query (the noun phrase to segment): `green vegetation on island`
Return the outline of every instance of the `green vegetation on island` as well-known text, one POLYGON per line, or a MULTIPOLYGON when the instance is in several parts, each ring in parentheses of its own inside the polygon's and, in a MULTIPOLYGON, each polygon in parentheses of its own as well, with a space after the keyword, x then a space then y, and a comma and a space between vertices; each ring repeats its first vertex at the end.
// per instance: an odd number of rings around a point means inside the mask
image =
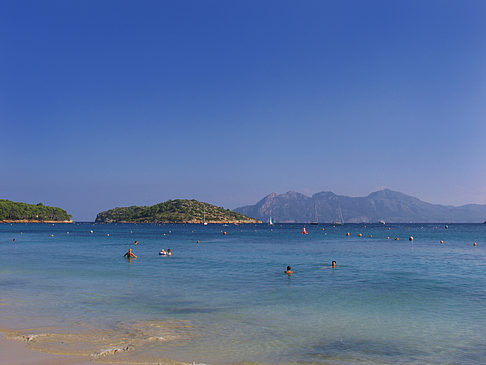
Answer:
POLYGON ((41 203, 35 204, 29 204, 0 199, 0 222, 71 222, 71 216, 63 209, 56 207, 45 206, 41 203))
POLYGON ((262 223, 258 220, 247 217, 239 213, 233 211, 195 200, 178 200, 171 200, 151 206, 135 206, 116 208, 99 213, 96 218, 96 222, 101 223, 201 223, 205 222, 210 223, 262 223))

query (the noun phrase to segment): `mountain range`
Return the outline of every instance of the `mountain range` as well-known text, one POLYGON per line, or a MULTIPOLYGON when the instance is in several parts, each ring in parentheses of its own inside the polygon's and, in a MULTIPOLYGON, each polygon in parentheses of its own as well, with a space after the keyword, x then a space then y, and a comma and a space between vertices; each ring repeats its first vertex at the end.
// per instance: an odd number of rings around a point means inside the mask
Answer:
POLYGON ((381 220, 391 223, 407 223, 411 222, 424 223, 436 223, 440 222, 457 223, 483 223, 486 219, 486 205, 472 204, 460 206, 452 206, 427 203, 417 198, 395 191, 385 189, 371 193, 365 197, 353 197, 337 195, 332 192, 319 192, 309 197, 303 194, 292 191, 282 194, 272 193, 255 204, 241 207, 234 210, 244 215, 267 222, 271 216, 274 222, 287 223, 307 223, 311 222, 330 223, 336 222, 351 223, 376 223, 381 220))

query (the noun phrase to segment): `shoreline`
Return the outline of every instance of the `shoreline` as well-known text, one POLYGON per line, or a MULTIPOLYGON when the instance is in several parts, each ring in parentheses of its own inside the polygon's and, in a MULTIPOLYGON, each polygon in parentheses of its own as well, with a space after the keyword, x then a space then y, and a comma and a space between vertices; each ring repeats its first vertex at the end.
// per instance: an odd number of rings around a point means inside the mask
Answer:
POLYGON ((74 223, 74 221, 72 220, 59 221, 43 220, 29 220, 25 219, 19 220, 7 220, 9 219, 0 221, 0 223, 45 223, 49 224, 62 223, 74 223))
POLYGON ((93 363, 91 360, 82 357, 67 355, 56 355, 34 350, 28 348, 26 344, 18 340, 8 339, 3 330, 0 330, 0 345, 1 361, 3 365, 59 365, 63 364, 80 365, 88 365, 93 363))
POLYGON ((28 343, 19 339, 8 338, 7 334, 8 330, 0 327, 0 359, 2 365, 90 365, 96 364, 113 365, 179 365, 185 363, 166 359, 155 362, 112 362, 107 359, 105 360, 94 359, 89 356, 66 354, 56 354, 29 348, 28 343))

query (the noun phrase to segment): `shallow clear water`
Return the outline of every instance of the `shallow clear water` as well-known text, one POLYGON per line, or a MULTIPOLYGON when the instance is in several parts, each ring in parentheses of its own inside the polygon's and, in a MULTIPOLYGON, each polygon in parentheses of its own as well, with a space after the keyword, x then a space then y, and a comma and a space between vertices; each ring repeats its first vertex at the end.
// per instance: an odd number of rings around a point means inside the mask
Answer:
POLYGON ((460 363, 477 364, 486 363, 486 224, 480 224, 422 225, 412 224, 372 225, 352 224, 334 227, 329 225, 307 226, 308 235, 301 235, 302 225, 207 225, 97 225, 87 224, 0 224, 0 326, 21 329, 21 333, 50 333, 49 341, 38 341, 39 349, 69 352, 85 347, 88 354, 94 349, 129 342, 137 349, 118 356, 117 360, 154 360, 162 358, 215 364, 248 361, 271 363, 460 363), (130 262, 122 257, 130 246, 138 257, 130 262), (157 255, 161 248, 172 248, 173 257, 164 257, 157 255), (290 277, 284 274, 287 264, 296 272, 290 277), (60 339, 58 332, 80 335, 60 339), (336 270, 329 267, 332 259, 338 261, 336 270))

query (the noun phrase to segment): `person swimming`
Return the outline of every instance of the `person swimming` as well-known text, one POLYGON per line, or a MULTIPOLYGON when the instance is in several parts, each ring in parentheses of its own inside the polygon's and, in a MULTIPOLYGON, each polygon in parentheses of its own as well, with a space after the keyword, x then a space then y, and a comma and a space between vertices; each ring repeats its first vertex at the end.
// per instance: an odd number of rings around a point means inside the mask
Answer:
POLYGON ((132 250, 133 249, 129 248, 127 253, 125 253, 124 257, 129 258, 129 259, 132 258, 137 258, 137 256, 133 254, 132 250))
POLYGON ((165 250, 163 248, 159 253, 159 255, 164 256, 168 255, 167 254, 165 250))
POLYGON ((331 266, 332 268, 336 268, 336 261, 332 261, 331 266))
POLYGON ((171 254, 171 250, 172 249, 168 248, 167 253, 168 256, 171 256, 172 252, 171 254))
POLYGON ((291 266, 287 266, 287 270, 285 272, 288 276, 289 274, 289 276, 293 274, 293 271, 291 270, 291 266))
POLYGON ((136 240, 135 239, 134 245, 138 245, 138 241, 136 240))

